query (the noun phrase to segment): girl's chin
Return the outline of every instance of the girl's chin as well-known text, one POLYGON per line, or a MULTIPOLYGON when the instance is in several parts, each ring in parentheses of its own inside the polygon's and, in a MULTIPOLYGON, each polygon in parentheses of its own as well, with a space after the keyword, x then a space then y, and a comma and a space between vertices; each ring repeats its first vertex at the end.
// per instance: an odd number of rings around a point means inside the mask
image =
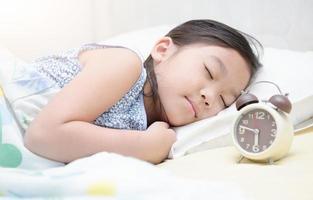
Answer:
POLYGON ((191 123, 195 121, 193 121, 184 119, 180 119, 172 120, 171 119, 168 121, 167 122, 170 126, 177 127, 186 125, 191 123))

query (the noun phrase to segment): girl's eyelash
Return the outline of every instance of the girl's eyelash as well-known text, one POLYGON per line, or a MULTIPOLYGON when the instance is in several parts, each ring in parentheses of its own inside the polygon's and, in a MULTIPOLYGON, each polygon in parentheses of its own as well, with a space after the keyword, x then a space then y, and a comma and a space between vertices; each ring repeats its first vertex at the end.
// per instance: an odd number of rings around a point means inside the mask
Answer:
POLYGON ((223 97, 220 95, 221 98, 224 105, 225 109, 229 107, 230 106, 226 105, 226 103, 223 97))
POLYGON ((205 68, 209 75, 212 80, 213 78, 213 77, 209 69, 205 66, 205 68))

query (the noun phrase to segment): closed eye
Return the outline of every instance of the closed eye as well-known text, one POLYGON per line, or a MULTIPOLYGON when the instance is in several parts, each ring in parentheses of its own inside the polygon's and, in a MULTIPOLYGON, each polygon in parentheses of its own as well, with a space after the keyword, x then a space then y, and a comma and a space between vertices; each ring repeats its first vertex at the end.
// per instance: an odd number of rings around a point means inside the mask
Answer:
POLYGON ((205 68, 209 75, 212 80, 214 79, 210 71, 206 65, 205 68))
POLYGON ((223 96, 220 95, 222 101, 224 105, 224 107, 225 109, 229 107, 230 106, 226 105, 226 103, 223 97, 223 96))

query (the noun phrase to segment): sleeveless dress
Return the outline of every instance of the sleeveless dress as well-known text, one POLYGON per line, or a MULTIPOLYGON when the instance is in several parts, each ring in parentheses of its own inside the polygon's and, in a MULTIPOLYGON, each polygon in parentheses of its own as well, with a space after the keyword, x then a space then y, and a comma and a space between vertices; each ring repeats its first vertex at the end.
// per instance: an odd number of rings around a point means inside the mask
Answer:
MULTIPOLYGON (((31 122, 41 110, 57 92, 58 92, 76 76, 81 71, 82 67, 79 62, 78 58, 79 54, 85 51, 94 49, 114 47, 117 48, 126 48, 119 46, 111 46, 93 43, 84 45, 79 48, 73 49, 62 54, 48 56, 37 59, 36 61, 25 66, 18 66, 15 70, 15 76, 11 83, 11 91, 15 91, 6 97, 22 130, 24 132, 31 122)), ((138 79, 127 93, 114 105, 95 119, 93 123, 96 125, 104 127, 119 129, 146 130, 147 126, 147 121, 146 112, 144 107, 143 94, 143 87, 147 77, 145 69, 142 64, 142 71, 138 79)))

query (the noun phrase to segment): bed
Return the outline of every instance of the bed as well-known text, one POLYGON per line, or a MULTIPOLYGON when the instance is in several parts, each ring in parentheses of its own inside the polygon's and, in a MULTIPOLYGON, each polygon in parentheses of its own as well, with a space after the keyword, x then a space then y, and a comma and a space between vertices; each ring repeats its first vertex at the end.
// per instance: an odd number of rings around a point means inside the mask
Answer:
POLYGON ((273 165, 256 163, 245 159, 238 163, 240 155, 238 151, 232 146, 222 147, 199 152, 172 160, 168 160, 158 166, 166 169, 181 177, 185 177, 191 179, 217 181, 227 181, 234 182, 240 186, 245 192, 248 198, 259 200, 268 199, 294 199, 309 200, 313 198, 313 193, 312 189, 313 181, 313 174, 312 170, 313 164, 313 127, 298 132, 295 137, 289 154, 283 159, 274 163, 273 165))
MULTIPOLYGON (((158 13, 151 14, 147 10, 152 5, 144 1, 126 3, 121 1, 95 1, 71 0, 64 4, 64 10, 59 10, 58 19, 51 10, 57 9, 58 5, 51 0, 47 3, 10 1, 0 8, 4 11, 1 19, 8 19, 0 29, 1 33, 0 44, 0 102, 1 123, 0 140, 0 197, 15 198, 30 198, 34 197, 68 199, 146 199, 236 199, 241 200, 286 199, 313 200, 313 171, 313 102, 312 77, 313 56, 312 1, 277 1, 273 2, 265 1, 253 4, 243 1, 239 2, 221 1, 199 1, 199 5, 186 1, 159 1, 152 3, 158 13), (265 66, 256 80, 273 80, 285 91, 289 92, 293 107, 291 116, 295 131, 292 147, 287 156, 271 165, 256 163, 245 159, 238 163, 240 155, 233 145, 230 136, 230 125, 235 115, 234 105, 213 118, 175 129, 178 134, 178 140, 173 146, 168 159, 164 162, 156 166, 131 158, 104 152, 75 161, 67 165, 43 158, 32 153, 23 146, 23 135, 16 122, 16 117, 11 113, 15 110, 14 103, 20 93, 19 89, 9 84, 17 68, 21 72, 26 63, 36 57, 72 48, 87 42, 95 42, 126 46, 136 50, 141 56, 146 57, 156 39, 178 23, 191 18, 212 18, 227 23, 252 34, 262 41, 265 47, 263 62, 265 66), (24 24, 24 18, 28 20, 27 28, 32 35, 17 28, 13 30, 10 24, 24 24), (49 21, 51 26, 39 25, 36 15, 43 16, 42 20, 49 21), (120 13, 130 9, 137 11, 124 18, 120 13), (174 16, 172 11, 179 3, 190 9, 178 9, 174 16), (77 5, 72 14, 73 18, 66 17, 73 4, 77 5), (76 37, 69 36, 68 26, 77 33, 76 37), (137 20, 144 15, 146 20, 137 20), (20 12, 9 12, 17 8, 20 12), (159 11, 165 15, 159 18, 159 11), (168 3, 168 7, 164 8, 164 3, 168 3), (83 24, 77 25, 77 20, 83 24)), ((274 92, 266 88, 255 88, 254 92, 261 98, 266 98, 274 92)))

